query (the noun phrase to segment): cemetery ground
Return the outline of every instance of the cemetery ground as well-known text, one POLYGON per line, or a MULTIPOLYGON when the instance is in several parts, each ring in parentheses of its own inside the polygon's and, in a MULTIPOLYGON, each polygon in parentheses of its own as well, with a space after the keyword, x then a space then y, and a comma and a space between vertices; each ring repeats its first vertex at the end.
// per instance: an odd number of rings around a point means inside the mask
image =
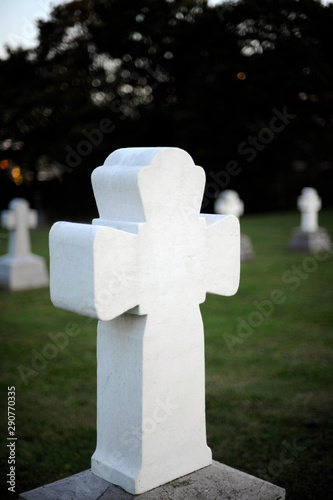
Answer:
MULTIPOLYGON (((293 228, 299 226, 299 213, 289 213, 246 216, 240 219, 242 233, 250 236, 255 252, 254 262, 242 263, 240 289, 234 297, 208 296, 201 308, 205 330, 207 439, 216 460, 286 488, 288 500, 308 500, 329 498, 332 490, 333 408, 333 252, 314 255, 288 252, 287 245, 293 228)), ((96 321, 57 309, 51 304, 48 288, 21 292, 0 292, 1 372, 1 498, 17 498, 18 494, 84 470, 90 467, 90 458, 95 449, 96 427, 96 321), (8 387, 15 386, 15 494, 8 491, 9 449, 6 445, 8 387)), ((48 227, 31 231, 32 251, 48 259, 48 227)), ((319 215, 319 225, 327 228, 332 240, 333 234, 333 211, 322 211, 319 215)), ((7 252, 7 231, 0 229, 0 255, 7 252)))

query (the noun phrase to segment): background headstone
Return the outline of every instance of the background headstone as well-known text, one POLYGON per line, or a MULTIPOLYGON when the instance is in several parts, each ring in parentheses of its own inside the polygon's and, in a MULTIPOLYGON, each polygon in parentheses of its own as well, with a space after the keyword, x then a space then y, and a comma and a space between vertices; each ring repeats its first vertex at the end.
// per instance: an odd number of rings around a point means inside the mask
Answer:
POLYGON ((321 200, 314 188, 306 187, 298 198, 297 206, 301 213, 301 222, 300 227, 293 230, 289 245, 289 250, 296 252, 313 252, 330 250, 332 245, 326 229, 318 226, 318 213, 321 208, 321 200))
MULTIPOLYGON (((220 193, 215 202, 214 209, 217 214, 233 215, 239 218, 244 212, 244 203, 239 197, 238 193, 233 190, 225 190, 220 193)), ((247 235, 241 234, 241 261, 243 262, 252 260, 254 257, 254 252, 250 238, 247 235)))
POLYGON ((31 249, 29 229, 37 227, 37 214, 36 210, 31 210, 28 203, 25 199, 15 198, 10 202, 8 210, 2 212, 1 216, 2 226, 10 230, 8 253, 0 258, 0 288, 13 291, 38 288, 48 286, 49 280, 45 260, 41 257, 31 253, 31 249))

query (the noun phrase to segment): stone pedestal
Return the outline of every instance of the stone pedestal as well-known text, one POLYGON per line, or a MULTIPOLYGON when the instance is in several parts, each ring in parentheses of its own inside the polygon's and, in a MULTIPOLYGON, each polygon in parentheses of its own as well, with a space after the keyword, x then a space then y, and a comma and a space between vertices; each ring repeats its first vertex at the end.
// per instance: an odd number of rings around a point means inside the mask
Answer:
POLYGON ((196 499, 205 500, 285 500, 285 490, 270 483, 227 466, 213 460, 213 464, 209 466, 139 495, 133 495, 93 474, 90 469, 20 495, 18 500, 129 500, 137 498, 139 500, 192 500, 196 499))
POLYGON ((49 283, 49 279, 45 261, 42 257, 32 254, 22 257, 17 257, 8 254, 0 258, 0 289, 14 291, 46 287, 49 283))
POLYGON ((243 262, 250 261, 254 259, 254 252, 250 238, 246 235, 241 234, 241 262, 243 262))
POLYGON ((293 230, 291 238, 288 247, 290 251, 295 252, 311 252, 329 251, 332 247, 330 239, 326 229, 320 227, 314 231, 304 231, 300 228, 296 228, 293 230))

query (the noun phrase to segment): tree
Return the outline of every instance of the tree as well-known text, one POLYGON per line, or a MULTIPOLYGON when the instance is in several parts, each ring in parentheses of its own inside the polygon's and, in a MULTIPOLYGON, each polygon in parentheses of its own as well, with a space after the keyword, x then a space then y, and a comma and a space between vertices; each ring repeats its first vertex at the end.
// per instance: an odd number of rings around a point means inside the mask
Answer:
POLYGON ((332 6, 323 7, 320 2, 312 0, 296 1, 264 1, 246 0, 239 3, 236 8, 228 12, 228 29, 236 33, 242 54, 248 59, 248 72, 243 101, 248 102, 246 116, 251 118, 251 132, 256 136, 263 127, 267 127, 272 116, 272 108, 288 109, 291 114, 296 115, 283 132, 274 135, 273 139, 262 152, 258 150, 255 160, 247 165, 249 183, 254 178, 256 183, 261 181, 262 192, 267 192, 267 185, 273 181, 275 188, 267 195, 271 197, 272 205, 289 206, 295 203, 295 197, 306 183, 313 185, 324 195, 325 201, 329 202, 329 193, 325 186, 332 180, 332 148, 330 138, 332 134, 333 100, 331 85, 333 74, 331 46, 332 40, 333 11, 332 6))
MULTIPOLYGON (((36 168, 43 162, 44 173, 55 171, 59 178, 54 180, 54 196, 64 196, 65 203, 75 202, 74 193, 83 188, 92 201, 89 177, 91 170, 117 147, 171 145, 186 149, 206 169, 207 185, 204 209, 212 211, 215 195, 223 188, 239 190, 248 210, 263 210, 295 206, 295 200, 305 183, 316 187, 326 203, 329 198, 328 186, 332 181, 332 134, 333 96, 331 85, 333 68, 331 51, 333 11, 331 6, 324 7, 318 0, 241 0, 211 8, 202 0, 76 0, 54 8, 48 21, 39 21, 39 43, 36 51, 11 51, 7 60, 0 62, 2 84, 0 94, 5 120, 0 132, 3 158, 19 164, 36 179, 36 168), (16 75, 23 71, 26 93, 16 75), (102 132, 101 124, 109 123, 108 132, 102 132)), ((48 201, 52 200, 52 189, 48 194, 48 201)))

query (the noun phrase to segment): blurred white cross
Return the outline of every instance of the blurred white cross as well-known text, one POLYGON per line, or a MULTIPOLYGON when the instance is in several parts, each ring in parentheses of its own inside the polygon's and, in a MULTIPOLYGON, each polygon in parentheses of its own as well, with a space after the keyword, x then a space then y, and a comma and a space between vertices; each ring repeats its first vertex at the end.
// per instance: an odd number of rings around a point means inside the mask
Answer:
POLYGON ((219 214, 233 215, 239 218, 243 214, 244 210, 244 205, 242 199, 241 201, 237 192, 233 190, 223 190, 219 195, 215 202, 215 212, 219 214))
POLYGON ((302 194, 298 198, 298 207, 301 212, 301 230, 305 232, 310 232, 318 230, 318 212, 321 208, 321 200, 317 193, 317 191, 313 188, 306 187, 302 189, 302 194))
POLYGON ((37 227, 37 211, 29 208, 29 204, 25 199, 15 198, 9 203, 9 210, 2 211, 2 226, 10 230, 9 249, 9 255, 23 257, 29 255, 31 252, 29 229, 37 227))

